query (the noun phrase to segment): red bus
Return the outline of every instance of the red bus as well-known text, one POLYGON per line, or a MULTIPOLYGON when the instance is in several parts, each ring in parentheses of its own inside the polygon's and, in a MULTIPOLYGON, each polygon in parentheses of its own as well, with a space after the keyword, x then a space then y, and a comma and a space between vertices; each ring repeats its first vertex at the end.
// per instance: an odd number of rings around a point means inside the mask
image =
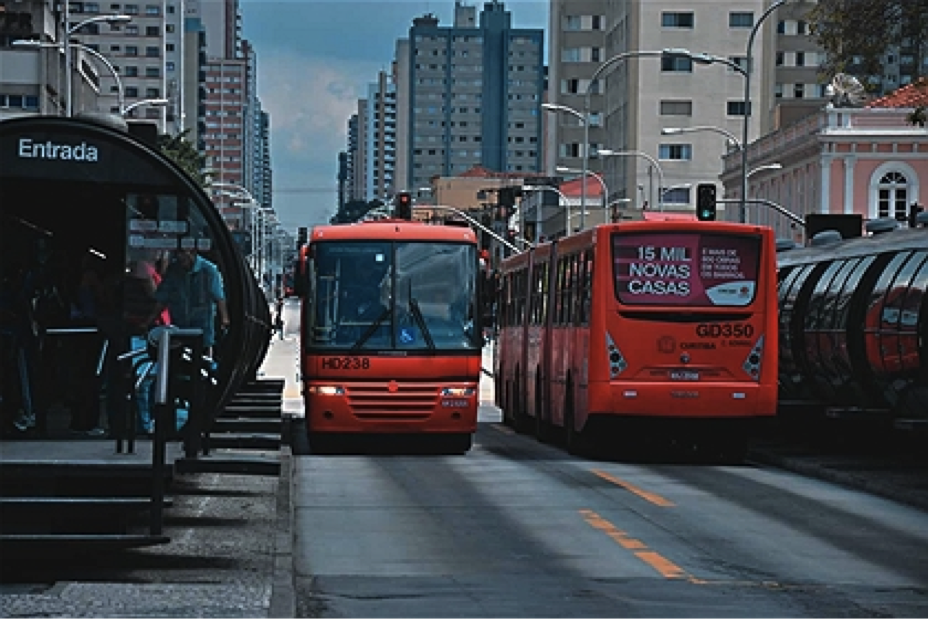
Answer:
POLYGON ((296 279, 301 303, 301 371, 309 445, 316 452, 330 451, 339 436, 377 435, 381 438, 422 435, 449 452, 468 452, 476 429, 483 340, 480 306, 478 242, 472 229, 391 219, 354 224, 315 226, 301 252, 296 279))
POLYGON ((546 441, 561 438, 570 453, 584 452, 595 445, 615 455, 638 453, 652 441, 684 441, 726 460, 742 459, 753 423, 777 415, 777 286, 775 237, 770 227, 723 222, 643 221, 602 225, 537 247, 501 262, 498 310, 499 336, 495 362, 496 398, 507 424, 546 441))

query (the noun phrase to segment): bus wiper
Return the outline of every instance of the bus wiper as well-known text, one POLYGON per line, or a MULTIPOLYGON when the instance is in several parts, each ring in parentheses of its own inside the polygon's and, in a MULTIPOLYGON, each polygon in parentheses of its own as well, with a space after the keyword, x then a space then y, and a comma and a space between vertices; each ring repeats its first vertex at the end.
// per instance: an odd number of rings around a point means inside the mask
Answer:
POLYGON ((356 343, 352 346, 351 350, 356 350, 365 344, 381 325, 387 317, 389 317, 391 312, 390 308, 386 308, 383 312, 369 327, 361 336, 356 343))
POLYGON ((410 297, 408 302, 411 313, 417 325, 420 329, 429 349, 435 350, 435 344, 423 316, 417 300, 411 297, 410 297))
POLYGON ((408 281, 408 302, 409 310, 418 326, 429 349, 434 350, 435 345, 417 300, 412 295, 412 276, 408 281))

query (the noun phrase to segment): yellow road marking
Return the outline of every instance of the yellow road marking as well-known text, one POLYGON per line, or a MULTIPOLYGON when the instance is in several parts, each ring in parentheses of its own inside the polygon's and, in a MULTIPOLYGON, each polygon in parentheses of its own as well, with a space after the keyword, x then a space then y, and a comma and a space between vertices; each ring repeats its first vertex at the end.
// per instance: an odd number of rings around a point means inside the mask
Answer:
POLYGON ((662 507, 674 507, 674 503, 656 494, 648 492, 620 479, 600 470, 594 469, 591 471, 596 475, 627 490, 632 493, 655 505, 662 507))
POLYGON ((580 513, 587 523, 594 528, 603 532, 624 548, 632 551, 635 556, 647 564, 664 577, 671 579, 685 579, 696 584, 703 584, 704 581, 695 578, 689 574, 682 568, 658 553, 649 549, 643 542, 627 535, 624 531, 620 530, 607 520, 592 510, 582 509, 580 513))

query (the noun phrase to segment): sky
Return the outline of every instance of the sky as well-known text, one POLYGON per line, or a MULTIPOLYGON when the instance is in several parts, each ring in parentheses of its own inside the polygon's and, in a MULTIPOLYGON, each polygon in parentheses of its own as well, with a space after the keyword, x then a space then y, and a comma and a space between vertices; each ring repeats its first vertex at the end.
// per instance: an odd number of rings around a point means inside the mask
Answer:
MULTIPOLYGON (((390 71, 397 39, 406 38, 413 19, 429 12, 438 17, 440 28, 453 26, 454 0, 240 0, 243 36, 253 45, 257 56, 259 99, 271 122, 270 142, 274 208, 285 229, 295 234, 297 227, 327 222, 337 209, 337 189, 338 153, 346 149, 348 120, 357 110, 357 100, 365 97, 368 84, 375 82, 379 71, 390 71)), ((503 0, 515 28, 547 28, 548 0, 503 0)), ((468 0, 465 4, 478 7, 479 14, 485 0, 468 0)))

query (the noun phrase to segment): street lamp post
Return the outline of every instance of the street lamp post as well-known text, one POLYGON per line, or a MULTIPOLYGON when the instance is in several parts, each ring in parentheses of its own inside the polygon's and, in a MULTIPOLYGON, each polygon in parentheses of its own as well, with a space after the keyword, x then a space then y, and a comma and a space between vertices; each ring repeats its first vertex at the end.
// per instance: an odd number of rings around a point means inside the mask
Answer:
POLYGON ((664 176, 662 168, 656 159, 646 153, 639 151, 615 151, 607 149, 603 149, 598 151, 600 156, 636 156, 641 157, 649 161, 655 168, 658 174, 659 179, 658 198, 657 202, 659 211, 663 211, 664 176))
MULTIPOLYGON (((473 225, 479 228, 516 253, 522 251, 491 229, 485 226, 462 210, 451 206, 435 204, 429 205, 414 205, 413 210, 441 210, 455 213, 473 225)), ((518 236, 516 238, 531 247, 532 244, 518 236)))
MULTIPOLYGON (((117 103, 118 109, 123 110, 124 94, 124 89, 121 78, 115 66, 102 54, 98 51, 81 43, 71 42, 66 46, 79 48, 84 52, 96 58, 109 70, 112 75, 117 88, 117 103)), ((14 40, 10 45, 20 47, 28 47, 38 49, 47 49, 49 48, 60 49, 60 45, 56 43, 52 43, 35 40, 14 40)))
MULTIPOLYGON (((84 20, 72 26, 69 25, 70 14, 68 8, 66 8, 64 15, 64 44, 66 83, 66 116, 69 117, 73 116, 72 85, 72 66, 70 38, 73 33, 79 30, 86 25, 97 22, 106 22, 110 24, 125 23, 131 21, 132 17, 128 15, 122 14, 98 15, 84 20)), ((69 3, 65 2, 66 7, 69 3)))
POLYGON ((746 178, 750 177, 757 173, 764 171, 773 170, 778 170, 783 168, 782 164, 777 162, 772 163, 759 166, 753 169, 746 174, 746 178))
POLYGON ((661 135, 677 135, 687 133, 706 131, 716 132, 726 137, 738 150, 742 150, 742 142, 731 132, 723 128, 714 126, 694 126, 692 127, 670 127, 661 129, 661 135))
POLYGON ((741 200, 739 210, 739 220, 742 224, 747 222, 747 216, 748 164, 747 154, 748 150, 750 109, 751 104, 750 91, 751 75, 753 71, 752 54, 753 42, 761 24, 767 17, 788 0, 777 0, 766 9, 755 23, 748 37, 746 52, 746 65, 744 73, 743 123, 742 131, 741 168, 741 200))
POLYGON ((584 123, 584 140, 582 158, 585 181, 582 186, 581 207, 581 228, 584 228, 584 214, 586 207, 586 178, 589 166, 589 137, 590 115, 590 99, 593 84, 606 69, 619 62, 629 58, 646 56, 669 57, 685 57, 699 64, 724 64, 740 72, 744 72, 739 65, 725 58, 704 53, 693 53, 686 49, 669 48, 658 51, 650 50, 637 50, 624 52, 616 55, 602 63, 595 71, 585 89, 583 113, 567 106, 552 104, 543 104, 542 107, 548 111, 562 111, 571 113, 581 118, 584 123))
MULTIPOLYGON (((559 207, 564 201, 565 223, 565 236, 568 236, 572 233, 570 220, 572 216, 571 214, 570 203, 564 193, 555 187, 544 185, 525 185, 521 188, 523 192, 544 191, 546 190, 555 192, 559 198, 559 207)), ((542 204, 537 206, 540 214, 542 204)), ((539 230, 537 225, 536 236, 538 237, 539 230)), ((583 215, 583 206, 581 212, 583 215)))
POLYGON ((141 106, 146 105, 154 107, 163 107, 168 106, 169 100, 165 98, 155 98, 151 99, 145 99, 137 101, 125 107, 120 106, 121 114, 122 116, 126 116, 134 109, 141 106))
MULTIPOLYGON (((607 211, 608 190, 604 180, 601 174, 592 173, 588 171, 588 175, 598 180, 601 186, 602 194, 602 207, 604 211, 604 223, 609 223, 609 217, 607 211)), ((583 170, 562 166, 557 166, 556 171, 558 172, 576 174, 583 174, 583 170)), ((586 177, 582 177, 584 182, 586 183, 586 177)), ((582 211, 587 209, 582 207, 582 211)))

